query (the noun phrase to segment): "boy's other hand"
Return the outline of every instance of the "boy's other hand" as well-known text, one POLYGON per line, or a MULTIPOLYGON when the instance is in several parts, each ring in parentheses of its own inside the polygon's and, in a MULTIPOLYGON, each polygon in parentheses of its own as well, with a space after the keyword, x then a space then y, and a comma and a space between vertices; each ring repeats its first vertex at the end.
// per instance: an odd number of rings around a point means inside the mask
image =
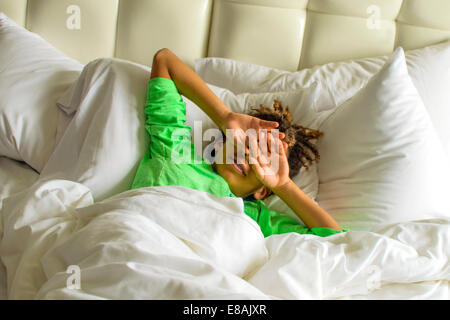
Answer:
MULTIPOLYGON (((287 150, 288 146, 286 142, 282 141, 280 137, 275 137, 272 133, 268 132, 267 137, 267 145, 266 152, 261 152, 261 146, 257 145, 253 145, 252 148, 257 151, 256 158, 250 155, 249 162, 257 177, 264 185, 273 191, 277 188, 279 188, 286 184, 290 181, 289 172, 289 166, 287 156, 287 150), (273 161, 277 161, 279 163, 273 163, 273 161), (274 148, 272 151, 271 147, 274 148)), ((257 141, 251 141, 252 144, 257 144, 257 141)))
MULTIPOLYGON (((265 129, 270 131, 270 129, 275 129, 279 126, 278 122, 274 121, 268 121, 257 118, 246 114, 238 113, 230 111, 225 118, 223 124, 220 129, 225 133, 228 128, 234 130, 234 136, 235 143, 240 143, 244 144, 247 152, 248 152, 248 140, 245 138, 247 137, 245 133, 248 129, 254 129, 258 133, 260 129, 265 129)), ((285 134, 280 132, 280 139, 284 138, 285 134)))

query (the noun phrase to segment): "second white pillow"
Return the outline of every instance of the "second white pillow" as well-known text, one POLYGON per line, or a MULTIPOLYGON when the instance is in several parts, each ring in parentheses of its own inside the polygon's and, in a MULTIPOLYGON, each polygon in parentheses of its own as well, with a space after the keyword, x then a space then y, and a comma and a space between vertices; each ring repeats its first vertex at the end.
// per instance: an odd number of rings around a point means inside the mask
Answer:
POLYGON ((318 167, 320 180, 317 202, 338 220, 343 227, 353 229, 365 229, 375 224, 384 223, 395 223, 414 220, 444 217, 450 216, 450 207, 447 199, 450 188, 450 175, 444 151, 421 99, 413 83, 408 74, 403 49, 398 48, 379 73, 372 77, 365 88, 335 110, 319 129, 325 133, 318 143, 321 160, 318 167))

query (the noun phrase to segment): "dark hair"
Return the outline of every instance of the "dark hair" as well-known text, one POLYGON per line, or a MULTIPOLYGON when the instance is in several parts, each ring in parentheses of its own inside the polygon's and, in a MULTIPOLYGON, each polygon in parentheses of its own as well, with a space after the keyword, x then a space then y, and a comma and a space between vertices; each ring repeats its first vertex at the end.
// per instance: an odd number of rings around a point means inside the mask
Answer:
POLYGON ((323 132, 314 129, 306 128, 292 122, 292 116, 287 105, 284 109, 280 101, 275 100, 273 104, 273 108, 268 108, 262 105, 257 108, 252 108, 249 115, 268 121, 275 121, 279 123, 278 130, 286 134, 284 140, 288 145, 288 151, 289 175, 291 178, 297 174, 303 166, 309 171, 309 165, 315 161, 320 161, 320 156, 318 150, 311 140, 316 139, 323 135, 323 132))

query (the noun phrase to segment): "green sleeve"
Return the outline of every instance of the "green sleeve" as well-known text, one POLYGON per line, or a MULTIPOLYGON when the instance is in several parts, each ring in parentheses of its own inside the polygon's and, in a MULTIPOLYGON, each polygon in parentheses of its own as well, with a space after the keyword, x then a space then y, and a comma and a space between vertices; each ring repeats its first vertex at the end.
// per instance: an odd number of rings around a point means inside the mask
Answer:
POLYGON ((274 234, 280 234, 292 232, 303 234, 311 234, 323 237, 329 236, 338 233, 344 232, 347 230, 341 231, 328 228, 309 228, 300 224, 295 220, 285 215, 269 209, 265 207, 264 203, 260 199, 255 201, 244 201, 244 209, 245 213, 258 223, 265 238, 274 234))
POLYGON ((186 160, 186 157, 190 158, 194 150, 191 140, 191 128, 185 124, 186 118, 186 106, 173 81, 169 79, 157 77, 149 80, 145 107, 146 121, 145 126, 146 130, 150 136, 150 142, 149 153, 151 158, 160 157, 175 161, 180 160, 186 160))

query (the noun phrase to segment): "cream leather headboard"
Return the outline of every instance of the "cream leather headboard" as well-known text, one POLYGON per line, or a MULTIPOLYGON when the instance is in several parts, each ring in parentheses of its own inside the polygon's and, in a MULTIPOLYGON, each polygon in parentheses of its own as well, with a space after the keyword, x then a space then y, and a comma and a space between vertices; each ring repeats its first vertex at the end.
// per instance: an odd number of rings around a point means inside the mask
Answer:
POLYGON ((450 0, 141 0, 0 0, 0 10, 21 25, 36 33, 73 58, 85 63, 98 57, 118 57, 150 66, 154 52, 163 47, 170 48, 192 67, 196 58, 211 56, 230 58, 292 71, 319 64, 347 59, 389 54, 399 45, 407 49, 417 48, 450 39, 450 0))

